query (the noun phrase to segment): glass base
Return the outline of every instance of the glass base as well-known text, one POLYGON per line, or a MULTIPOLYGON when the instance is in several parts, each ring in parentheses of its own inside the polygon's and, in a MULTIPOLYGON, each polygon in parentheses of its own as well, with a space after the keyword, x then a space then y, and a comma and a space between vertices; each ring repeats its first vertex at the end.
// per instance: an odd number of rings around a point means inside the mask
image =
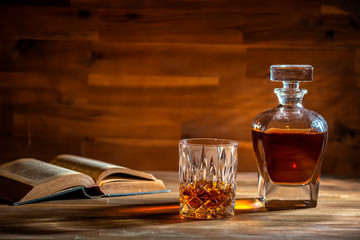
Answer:
POLYGON ((274 183, 270 181, 265 181, 263 178, 259 177, 259 189, 260 197, 262 201, 266 208, 283 209, 306 208, 312 208, 317 206, 318 193, 319 187, 319 181, 311 183, 301 185, 291 184, 280 184, 274 183))
POLYGON ((198 212, 200 213, 188 212, 180 212, 180 216, 187 218, 198 219, 221 219, 229 217, 234 216, 234 212, 230 213, 225 213, 221 215, 215 215, 211 213, 207 212, 202 212, 204 213, 198 212))

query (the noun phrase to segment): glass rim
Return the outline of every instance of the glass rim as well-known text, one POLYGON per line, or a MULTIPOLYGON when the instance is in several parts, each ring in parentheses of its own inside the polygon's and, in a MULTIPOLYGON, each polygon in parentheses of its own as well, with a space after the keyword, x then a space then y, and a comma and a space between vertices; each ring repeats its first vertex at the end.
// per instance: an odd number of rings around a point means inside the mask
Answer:
POLYGON ((238 146, 238 141, 228 139, 214 138, 190 138, 186 139, 183 139, 179 141, 179 145, 183 145, 200 146, 214 147, 225 146, 238 146))

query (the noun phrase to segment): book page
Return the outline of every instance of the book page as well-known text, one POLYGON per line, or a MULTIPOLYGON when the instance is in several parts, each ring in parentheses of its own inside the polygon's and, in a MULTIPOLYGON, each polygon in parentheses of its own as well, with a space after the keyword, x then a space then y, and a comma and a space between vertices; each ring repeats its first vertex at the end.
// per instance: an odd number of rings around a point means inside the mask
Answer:
POLYGON ((108 169, 113 168, 121 168, 120 166, 112 165, 114 164, 107 163, 92 159, 71 155, 64 154, 56 157, 50 161, 53 164, 59 166, 76 171, 83 173, 90 176, 96 181, 101 174, 108 169))
POLYGON ((77 186, 90 187, 96 185, 91 177, 75 171, 64 168, 41 161, 29 158, 27 159, 19 159, 5 164, 0 167, 0 198, 13 202, 24 202, 49 196, 65 189, 77 186))
POLYGON ((60 166, 80 172, 88 175, 92 177, 96 183, 96 184, 100 184, 101 181, 111 175, 116 174, 120 179, 121 174, 128 175, 144 179, 145 180, 155 180, 156 178, 150 174, 120 166, 113 164, 100 161, 88 158, 72 155, 64 154, 58 156, 51 161, 51 163, 60 166))
POLYGON ((50 181, 59 177, 59 176, 73 174, 78 174, 77 172, 57 166, 35 159, 28 158, 26 159, 19 159, 9 163, 2 165, 0 169, 0 174, 17 180, 25 183, 32 186, 36 186, 44 183, 45 182, 50 181))

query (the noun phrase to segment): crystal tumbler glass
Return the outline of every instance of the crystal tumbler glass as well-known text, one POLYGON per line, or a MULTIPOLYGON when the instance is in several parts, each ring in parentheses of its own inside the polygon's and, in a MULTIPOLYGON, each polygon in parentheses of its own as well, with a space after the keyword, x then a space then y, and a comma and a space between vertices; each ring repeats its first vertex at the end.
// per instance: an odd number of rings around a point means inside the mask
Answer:
POLYGON ((234 215, 235 209, 235 201, 236 185, 235 181, 237 166, 237 155, 238 143, 235 141, 222 139, 200 138, 188 139, 179 141, 179 174, 180 184, 179 188, 180 198, 180 215, 185 217, 201 219, 216 219, 234 215))

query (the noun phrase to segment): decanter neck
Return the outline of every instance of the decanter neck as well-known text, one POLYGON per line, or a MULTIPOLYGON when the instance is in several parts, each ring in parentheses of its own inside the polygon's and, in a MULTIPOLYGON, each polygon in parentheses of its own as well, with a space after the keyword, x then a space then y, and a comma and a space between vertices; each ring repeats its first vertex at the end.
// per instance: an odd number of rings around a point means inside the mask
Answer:
POLYGON ((302 108, 302 100, 307 91, 306 89, 300 89, 299 86, 299 82, 289 81, 284 81, 283 84, 283 88, 277 88, 273 91, 276 93, 279 100, 280 105, 291 107, 295 107, 302 108))

